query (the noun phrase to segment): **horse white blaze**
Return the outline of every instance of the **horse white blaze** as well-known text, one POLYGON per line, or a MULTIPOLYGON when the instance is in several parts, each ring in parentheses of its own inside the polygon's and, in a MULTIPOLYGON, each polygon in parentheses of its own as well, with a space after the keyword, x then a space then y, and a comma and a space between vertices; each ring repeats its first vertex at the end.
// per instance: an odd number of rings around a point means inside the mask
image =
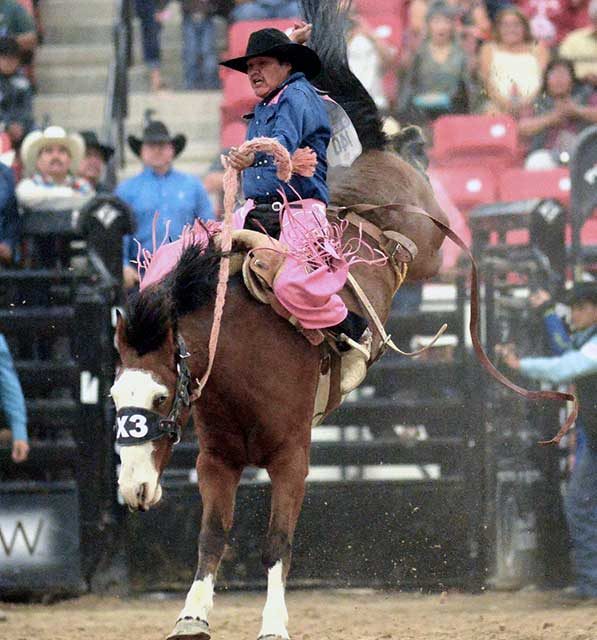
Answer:
MULTIPOLYGON (((120 451, 121 465, 118 483, 120 490, 125 501, 130 507, 146 509, 160 500, 162 495, 158 472, 155 466, 153 458, 153 442, 144 442, 137 445, 121 447, 120 451)), ((111 388, 111 394, 116 406, 117 411, 123 407, 135 407, 152 410, 155 398, 159 396, 169 394, 166 386, 158 382, 149 372, 136 369, 125 369, 111 388)))
POLYGON ((209 574, 201 580, 195 580, 192 585, 186 597, 184 606, 178 618, 182 619, 186 617, 195 618, 208 622, 208 617, 210 612, 213 607, 214 583, 213 575, 209 574))
POLYGON ((289 638, 288 632, 286 626, 288 623, 288 615, 285 600, 285 588, 283 578, 283 573, 282 562, 280 559, 268 572, 267 598, 262 615, 262 626, 258 637, 263 637, 268 635, 277 636, 284 638, 289 638))

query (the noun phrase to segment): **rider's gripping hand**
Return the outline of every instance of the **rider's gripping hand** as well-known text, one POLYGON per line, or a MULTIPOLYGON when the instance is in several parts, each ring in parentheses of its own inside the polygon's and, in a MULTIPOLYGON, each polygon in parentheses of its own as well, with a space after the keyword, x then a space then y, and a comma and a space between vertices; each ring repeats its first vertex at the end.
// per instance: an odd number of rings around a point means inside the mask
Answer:
POLYGON ((227 156, 227 161, 230 166, 237 171, 241 171, 253 165, 255 158, 255 153, 240 153, 236 147, 232 147, 229 152, 227 156))

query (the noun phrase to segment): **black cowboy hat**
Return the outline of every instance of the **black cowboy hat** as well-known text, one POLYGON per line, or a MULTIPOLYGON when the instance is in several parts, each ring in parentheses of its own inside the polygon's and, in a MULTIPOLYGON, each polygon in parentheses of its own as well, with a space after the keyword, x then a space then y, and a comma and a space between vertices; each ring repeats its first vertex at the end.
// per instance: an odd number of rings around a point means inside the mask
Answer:
POLYGON ((95 149, 100 152, 105 163, 108 163, 115 151, 114 147, 101 143, 96 133, 90 130, 86 130, 79 132, 85 143, 86 149, 95 149))
POLYGON ((144 143, 152 144, 169 143, 173 144, 175 157, 179 155, 185 147, 187 139, 185 135, 179 134, 171 137, 168 129, 165 124, 160 121, 155 120, 150 122, 144 129, 142 139, 132 135, 129 135, 127 140, 132 151, 138 156, 140 155, 141 147, 144 143))
POLYGON ((307 46, 294 43, 284 32, 274 28, 265 28, 250 34, 245 56, 234 58, 219 63, 224 66, 247 74, 247 63, 252 58, 260 56, 266 56, 279 58, 290 63, 294 71, 303 72, 308 79, 314 78, 321 71, 321 63, 317 54, 307 46))
POLYGON ((582 282, 574 285, 565 295, 565 302, 570 305, 585 301, 587 301, 597 305, 597 282, 582 282))

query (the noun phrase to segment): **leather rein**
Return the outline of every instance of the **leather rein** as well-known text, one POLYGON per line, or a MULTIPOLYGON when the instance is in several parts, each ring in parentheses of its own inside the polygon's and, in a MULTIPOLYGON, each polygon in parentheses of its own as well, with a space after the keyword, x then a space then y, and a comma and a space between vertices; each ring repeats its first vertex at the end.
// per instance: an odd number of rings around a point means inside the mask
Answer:
POLYGON ((432 221, 441 232, 465 252, 471 263, 471 296, 469 329, 474 351, 483 368, 501 384, 527 400, 546 400, 569 401, 573 403, 572 409, 564 424, 552 439, 540 442, 540 444, 557 444, 573 425, 578 415, 578 400, 574 394, 556 391, 539 391, 529 390, 514 383, 498 370, 489 359, 483 348, 479 336, 479 281, 477 264, 469 248, 459 236, 448 226, 420 207, 402 203, 391 203, 381 205, 359 204, 348 207, 327 207, 332 213, 358 227, 365 233, 375 239, 383 252, 387 255, 393 267, 397 269, 397 262, 411 262, 417 254, 417 247, 413 241, 397 232, 385 231, 359 215, 381 209, 399 209, 404 212, 423 216, 432 221), (396 243, 393 253, 389 255, 394 243, 396 243))

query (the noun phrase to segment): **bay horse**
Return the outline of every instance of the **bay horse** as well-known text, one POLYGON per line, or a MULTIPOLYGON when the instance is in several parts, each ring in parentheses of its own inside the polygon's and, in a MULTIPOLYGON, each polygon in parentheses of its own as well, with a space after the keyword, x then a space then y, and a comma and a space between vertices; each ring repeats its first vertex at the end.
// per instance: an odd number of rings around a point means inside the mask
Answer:
MULTIPOLYGON (((162 499, 160 479, 182 426, 192 414, 200 446, 196 465, 202 505, 197 571, 170 639, 203 640, 210 638, 208 620, 213 601, 216 574, 232 524, 235 496, 242 471, 248 464, 266 469, 272 482, 271 513, 261 559, 267 573, 267 592, 259 638, 288 638, 285 584, 290 567, 293 536, 302 505, 308 468, 314 403, 320 371, 320 351, 268 307, 251 297, 238 276, 230 278, 213 369, 200 398, 192 398, 194 381, 202 376, 208 364, 208 348, 221 255, 211 243, 204 251, 195 246, 187 248, 173 271, 162 281, 145 289, 118 320, 115 338, 121 361, 111 393, 118 412, 117 433, 128 445, 121 448, 120 492, 131 510, 147 510, 162 499)), ((325 71, 317 83, 345 108, 358 132, 364 151, 352 166, 330 177, 331 199, 335 205, 402 203, 394 208, 369 211, 366 218, 380 228, 398 230, 416 243, 419 251, 408 272, 411 279, 431 278, 439 269, 442 234, 430 219, 411 212, 420 208, 447 223, 425 176, 388 149, 374 102, 348 68, 343 34, 344 12, 334 0, 303 1, 306 19, 314 24, 311 46, 318 51, 325 71)), ((357 265, 352 273, 357 280, 375 278, 367 293, 382 322, 386 320, 396 288, 393 269, 357 265)), ((349 308, 359 308, 351 293, 345 295, 349 308)))

